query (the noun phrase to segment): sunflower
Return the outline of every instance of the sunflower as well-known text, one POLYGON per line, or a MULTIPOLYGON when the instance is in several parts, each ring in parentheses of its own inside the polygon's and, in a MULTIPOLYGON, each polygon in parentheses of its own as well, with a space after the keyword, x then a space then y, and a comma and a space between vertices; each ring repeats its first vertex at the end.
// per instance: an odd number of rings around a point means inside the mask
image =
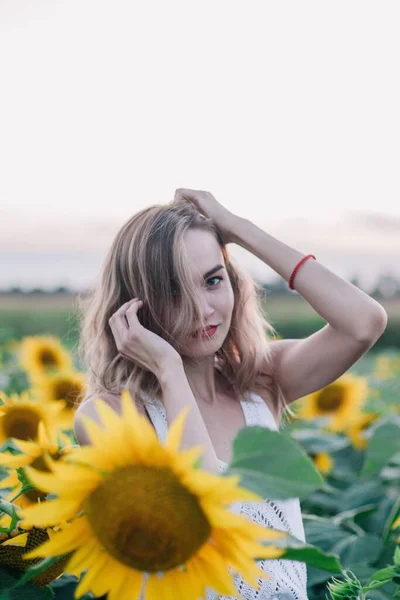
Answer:
POLYGON ((26 372, 32 383, 38 377, 58 370, 69 369, 73 369, 73 362, 71 356, 62 346, 59 340, 52 336, 26 336, 21 342, 17 354, 21 366, 26 372))
POLYGON ((347 435, 351 442, 353 447, 357 449, 362 450, 366 448, 368 444, 368 440, 362 435, 366 428, 380 416, 379 413, 373 412, 365 412, 359 414, 355 421, 345 430, 346 435, 347 435))
POLYGON ((325 429, 335 432, 344 431, 357 417, 369 391, 367 378, 349 374, 345 374, 327 386, 305 397, 298 401, 298 409, 295 411, 298 417, 305 420, 313 420, 322 417, 329 417, 329 421, 325 429))
POLYGON ((319 453, 311 455, 311 457, 316 467, 320 472, 324 474, 328 474, 332 470, 333 466, 333 461, 330 455, 326 453, 319 453))
POLYGON ((58 429, 61 424, 59 418, 59 414, 65 406, 65 402, 50 404, 41 402, 31 397, 27 389, 18 394, 14 393, 9 396, 0 391, 0 399, 3 403, 1 406, 2 415, 0 415, 0 447, 10 438, 16 438, 20 440, 36 440, 38 436, 38 430, 39 422, 43 421, 47 431, 58 429))
POLYGON ((49 375, 38 377, 32 386, 32 390, 36 397, 49 402, 58 402, 61 400, 65 401, 65 407, 60 414, 60 419, 64 421, 63 428, 73 428, 74 413, 86 394, 87 390, 86 378, 84 374, 73 370, 61 370, 49 375))
POLYGON ((257 578, 267 576, 255 563, 255 557, 272 559, 283 555, 285 550, 269 544, 286 537, 285 532, 268 529, 230 511, 228 506, 235 501, 262 501, 259 495, 238 486, 239 475, 222 477, 201 471, 196 464, 202 451, 201 445, 179 452, 181 436, 189 407, 184 408, 169 429, 165 446, 160 443, 151 425, 138 412, 128 390, 121 392, 122 417, 100 399, 95 400, 97 412, 103 423, 103 428, 82 415, 92 445, 75 448, 62 460, 51 464, 52 474, 44 474, 26 466, 27 476, 38 488, 55 493, 58 498, 22 510, 22 526, 45 526, 71 520, 70 526, 25 557, 56 556, 64 552, 75 551, 64 570, 79 577, 86 570, 74 593, 77 599, 91 589, 95 595, 109 594, 109 600, 131 600, 139 596, 144 585, 147 600, 174 599, 181 596, 188 600, 196 600, 203 595, 205 586, 211 586, 222 595, 238 595, 230 569, 235 570, 257 587, 257 578))
MULTIPOLYGON (((4 496, 4 499, 11 502, 16 495, 20 493, 23 485, 19 479, 15 469, 29 465, 41 471, 50 472, 47 460, 47 454, 54 460, 58 460, 62 456, 70 452, 71 448, 67 445, 61 446, 54 438, 54 431, 53 434, 53 440, 49 438, 42 420, 38 427, 38 441, 25 441, 12 438, 14 446, 21 450, 21 454, 12 454, 8 452, 0 453, 0 466, 13 470, 9 476, 4 478, 0 482, 0 489, 9 488, 13 488, 9 494, 4 496)), ((15 503, 22 507, 37 503, 38 499, 45 500, 46 494, 36 489, 31 489, 14 500, 15 503)), ((69 439, 60 432, 60 440, 68 443, 69 439)))
MULTIPOLYGON (((21 531, 18 526, 8 533, 0 533, 0 565, 5 565, 22 572, 26 571, 29 567, 41 561, 41 558, 31 559, 26 560, 22 557, 27 551, 36 548, 45 542, 57 535, 55 532, 68 525, 64 522, 60 527, 40 529, 41 528, 32 528, 27 531, 21 531)), ((69 553, 63 556, 44 571, 31 580, 38 586, 46 585, 63 574, 65 566, 69 559, 72 553, 69 553)), ((10 529, 11 517, 6 514, 0 515, 0 525, 1 527, 10 529)))

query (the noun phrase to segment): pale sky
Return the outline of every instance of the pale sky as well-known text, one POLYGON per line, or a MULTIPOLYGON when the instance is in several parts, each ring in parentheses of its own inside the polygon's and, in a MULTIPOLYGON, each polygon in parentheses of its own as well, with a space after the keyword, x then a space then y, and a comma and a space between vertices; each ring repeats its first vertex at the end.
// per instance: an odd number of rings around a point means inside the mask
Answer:
POLYGON ((135 212, 150 204, 169 201, 178 187, 208 190, 230 211, 249 219, 301 251, 341 257, 352 254, 365 263, 370 255, 396 266, 400 258, 400 38, 398 34, 400 7, 399 1, 268 1, 235 2, 230 0, 136 2, 115 0, 0 0, 0 254, 20 252, 105 252, 119 227, 135 212))

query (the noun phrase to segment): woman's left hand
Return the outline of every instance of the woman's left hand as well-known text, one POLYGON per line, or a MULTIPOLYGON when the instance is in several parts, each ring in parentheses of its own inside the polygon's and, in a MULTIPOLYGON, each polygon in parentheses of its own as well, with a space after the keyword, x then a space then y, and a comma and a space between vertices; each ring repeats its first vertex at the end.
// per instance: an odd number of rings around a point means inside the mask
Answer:
POLYGON ((200 213, 214 221, 222 235, 225 244, 233 241, 233 230, 232 230, 234 223, 238 218, 235 214, 231 212, 219 203, 211 193, 206 191, 179 188, 175 192, 175 200, 181 200, 191 203, 200 213))

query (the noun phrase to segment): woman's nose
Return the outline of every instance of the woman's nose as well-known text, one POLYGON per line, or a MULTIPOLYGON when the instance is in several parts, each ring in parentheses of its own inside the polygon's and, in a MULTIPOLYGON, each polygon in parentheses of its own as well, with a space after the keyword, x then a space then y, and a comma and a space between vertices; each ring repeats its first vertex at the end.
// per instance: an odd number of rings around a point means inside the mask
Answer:
POLYGON ((211 317, 211 315, 215 312, 213 307, 212 306, 207 300, 208 299, 204 299, 203 302, 203 316, 205 320, 206 320, 211 317))

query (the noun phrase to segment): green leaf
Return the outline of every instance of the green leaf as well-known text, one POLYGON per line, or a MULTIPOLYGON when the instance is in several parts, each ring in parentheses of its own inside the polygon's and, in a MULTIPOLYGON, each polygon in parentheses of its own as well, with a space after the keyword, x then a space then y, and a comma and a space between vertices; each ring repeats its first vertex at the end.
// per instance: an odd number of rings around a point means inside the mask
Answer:
POLYGON ((346 437, 324 431, 307 428, 293 431, 291 437, 301 444, 308 453, 313 454, 326 453, 331 454, 349 445, 349 441, 346 437))
POLYGON ((396 546, 394 554, 394 563, 396 567, 400 567, 400 546, 396 546))
POLYGON ((39 575, 54 564, 59 561, 64 556, 66 556, 65 552, 63 555, 54 556, 50 556, 45 558, 39 562, 31 565, 23 574, 17 584, 14 586, 15 588, 23 586, 26 582, 39 575))
POLYGON ((294 497, 305 498, 317 489, 324 487, 324 479, 316 469, 312 460, 296 442, 286 435, 260 426, 250 426, 241 429, 233 442, 233 458, 228 468, 228 474, 238 474, 241 478, 240 485, 253 491, 265 498, 282 500, 294 497))
POLYGON ((49 600, 49 598, 54 598, 54 593, 49 586, 40 587, 31 582, 26 583, 23 587, 17 588, 15 587, 21 576, 21 572, 15 569, 12 569, 3 565, 0 565, 0 600, 49 600))
POLYGON ((23 467, 19 467, 17 468, 16 469, 17 475, 19 480, 22 484, 21 488, 17 494, 13 496, 12 501, 14 502, 17 498, 21 496, 27 492, 33 489, 35 489, 35 487, 28 479, 24 471, 23 467))
POLYGON ((377 536, 369 534, 363 535, 350 535, 345 539, 341 541, 333 547, 332 551, 339 555, 341 561, 345 567, 356 570, 357 569, 357 565, 368 564, 372 565, 378 558, 383 546, 381 539, 377 536))
POLYGON ((338 503, 338 512, 342 512, 359 508, 379 503, 384 493, 384 489, 382 487, 382 483, 378 480, 371 480, 367 481, 356 481, 345 490, 342 493, 338 503))
MULTIPOLYGON (((278 540, 274 540, 269 543, 265 543, 262 545, 273 545, 285 549, 284 554, 278 558, 280 559, 301 561, 316 568, 322 569, 334 573, 339 573, 342 571, 342 567, 338 558, 336 555, 326 553, 319 548, 303 542, 296 537, 288 535, 287 537, 278 540)), ((255 559, 259 560, 263 559, 255 559)))
POLYGON ((10 450, 10 454, 15 455, 22 454, 21 451, 15 443, 11 438, 8 438, 0 447, 0 452, 2 453, 10 450))
POLYGON ((379 582, 384 583, 390 580, 396 575, 397 571, 395 567, 390 566, 379 570, 372 575, 371 576, 367 586, 374 584, 374 582, 379 582))
POLYGON ((383 543, 386 544, 393 532, 392 528, 393 524, 397 518, 400 514, 400 495, 395 492, 394 491, 395 497, 388 498, 388 511, 389 514, 387 516, 386 521, 384 524, 382 535, 383 543))
POLYGON ((8 529, 11 531, 14 529, 17 523, 21 518, 17 511, 21 511, 21 509, 12 503, 4 500, 0 496, 0 513, 3 512, 11 517, 11 521, 10 525, 8 529))
POLYGON ((325 518, 314 515, 303 514, 303 519, 306 541, 313 546, 317 546, 322 550, 326 552, 330 551, 333 546, 341 540, 348 537, 348 532, 341 528, 340 524, 337 524, 325 518))
POLYGON ((387 422, 375 429, 369 441, 363 466, 360 476, 360 480, 366 480, 374 477, 386 466, 389 461, 400 449, 400 425, 393 416, 394 422, 387 422))
POLYGON ((356 520, 353 518, 362 515, 369 515, 372 513, 376 512, 376 504, 367 505, 351 509, 351 510, 344 511, 332 516, 333 523, 342 523, 351 520, 356 520))

